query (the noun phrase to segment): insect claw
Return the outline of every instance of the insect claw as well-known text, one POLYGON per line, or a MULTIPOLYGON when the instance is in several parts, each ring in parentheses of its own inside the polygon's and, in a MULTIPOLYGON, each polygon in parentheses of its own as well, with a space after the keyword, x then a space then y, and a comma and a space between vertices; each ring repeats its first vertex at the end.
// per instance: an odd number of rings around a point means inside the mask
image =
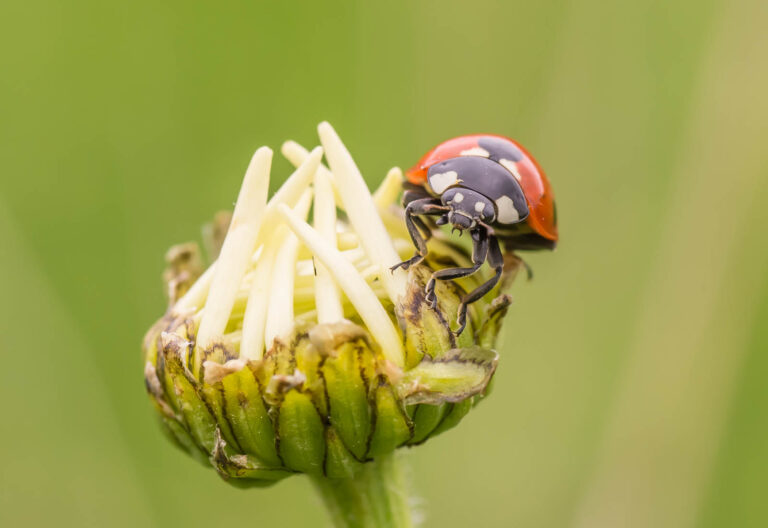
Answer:
POLYGON ((434 292, 434 288, 427 290, 424 300, 431 309, 436 309, 437 305, 437 300, 436 296, 434 292))
POLYGON ((466 318, 463 319, 465 320, 456 320, 459 325, 458 329, 452 332, 455 337, 459 337, 462 334, 466 327, 466 318))
POLYGON ((413 265, 419 264, 423 261, 425 257, 417 253, 412 258, 405 261, 399 263, 389 268, 392 274, 396 269, 401 268, 407 270, 413 265))
POLYGON ((457 321, 459 328, 455 331, 453 333, 454 336, 457 337, 464 331, 466 327, 467 317, 467 305, 462 302, 459 307, 457 321))

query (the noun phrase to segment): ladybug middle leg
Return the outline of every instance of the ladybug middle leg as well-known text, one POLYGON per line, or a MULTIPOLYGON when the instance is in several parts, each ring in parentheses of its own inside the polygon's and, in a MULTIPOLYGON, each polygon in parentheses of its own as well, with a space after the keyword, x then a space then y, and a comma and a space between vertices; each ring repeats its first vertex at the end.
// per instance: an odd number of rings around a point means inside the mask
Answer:
MULTIPOLYGON (((469 267, 465 267, 449 268, 437 271, 433 273, 425 288, 426 293, 425 300, 434 309, 437 301, 435 293, 436 280, 450 280, 468 276, 476 272, 489 257, 489 253, 490 245, 495 242, 497 249, 498 245, 494 236, 488 234, 487 230, 483 229, 473 230, 471 234, 473 242, 473 251, 472 258, 473 266, 469 267)), ((467 301, 465 297, 459 307, 459 314, 461 317, 462 309, 465 315, 467 301)), ((460 323, 461 327, 457 333, 461 333, 465 325, 460 323)), ((475 300, 479 299, 483 294, 474 299, 475 300)), ((471 295, 478 290, 474 290, 471 295)))
POLYGON ((391 271, 401 267, 406 270, 411 266, 419 263, 426 257, 427 253, 426 237, 419 228, 429 231, 423 221, 416 215, 440 215, 446 212, 449 208, 443 205, 438 198, 427 197, 413 200, 408 203, 405 209, 405 218, 407 228, 413 242, 417 249, 413 257, 405 261, 401 262, 390 268, 391 271))
POLYGON ((494 288, 501 278, 504 262, 503 255, 500 248, 498 240, 495 236, 489 234, 489 245, 487 259, 489 265, 494 271, 494 276, 471 292, 464 297, 459 305, 457 322, 460 326, 454 334, 458 336, 462 333, 466 325, 467 307, 481 298, 494 288))

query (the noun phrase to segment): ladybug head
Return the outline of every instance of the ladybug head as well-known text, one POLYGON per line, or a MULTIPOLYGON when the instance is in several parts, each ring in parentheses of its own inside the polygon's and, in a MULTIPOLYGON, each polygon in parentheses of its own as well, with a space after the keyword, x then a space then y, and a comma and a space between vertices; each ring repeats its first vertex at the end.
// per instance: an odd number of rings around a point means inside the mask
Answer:
POLYGON ((480 225, 486 225, 494 221, 496 213, 492 202, 480 193, 462 187, 455 187, 447 190, 441 195, 441 202, 451 209, 437 221, 438 225, 450 223, 461 232, 466 229, 472 229, 480 225))

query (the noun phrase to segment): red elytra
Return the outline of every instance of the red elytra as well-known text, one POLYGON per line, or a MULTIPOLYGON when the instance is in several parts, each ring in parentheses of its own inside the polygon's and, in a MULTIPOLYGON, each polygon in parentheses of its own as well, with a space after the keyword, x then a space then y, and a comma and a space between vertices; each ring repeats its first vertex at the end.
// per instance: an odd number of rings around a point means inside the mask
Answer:
MULTIPOLYGON (((481 147, 480 142, 484 140, 501 140, 508 143, 521 154, 520 159, 512 162, 517 170, 518 180, 525 196, 530 212, 525 221, 533 231, 545 238, 557 242, 558 234, 553 192, 544 171, 529 152, 517 142, 510 138, 492 134, 477 134, 457 137, 440 143, 424 155, 417 164, 406 172, 406 177, 410 183, 421 186, 426 185, 428 169, 434 164, 453 158, 470 155, 484 155, 481 150, 476 150, 477 154, 472 153, 473 149, 478 149, 488 152, 488 148, 481 147)), ((494 153, 490 152, 492 158, 494 153)))

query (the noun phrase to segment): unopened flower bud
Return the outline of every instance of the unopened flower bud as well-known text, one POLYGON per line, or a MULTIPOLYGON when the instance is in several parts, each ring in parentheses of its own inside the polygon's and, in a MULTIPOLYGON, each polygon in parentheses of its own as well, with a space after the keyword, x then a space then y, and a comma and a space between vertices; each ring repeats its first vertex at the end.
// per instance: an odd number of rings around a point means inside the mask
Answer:
POLYGON ((329 125, 322 124, 320 136, 331 171, 321 164, 322 148, 308 153, 292 141, 282 151, 298 168, 270 201, 266 200, 272 151, 259 148, 247 173, 224 241, 209 245, 217 259, 202 273, 195 245, 177 246, 169 252, 169 267, 165 277, 171 303, 167 312, 149 331, 144 341, 146 386, 169 436, 184 450, 213 467, 232 484, 265 486, 296 473, 336 478, 351 478, 369 461, 402 447, 418 445, 456 425, 487 391, 499 359, 493 346, 510 299, 500 291, 519 269, 519 260, 509 257, 501 286, 469 307, 467 329, 457 337, 452 330, 462 296, 488 278, 486 271, 455 281, 437 281, 437 306, 425 302, 425 287, 435 269, 469 265, 470 251, 435 230, 427 260, 407 271, 389 269, 412 252, 401 209, 393 203, 401 185, 400 171, 393 170, 373 196, 369 193, 351 157, 329 125), (306 220, 314 198, 312 228, 306 220))

